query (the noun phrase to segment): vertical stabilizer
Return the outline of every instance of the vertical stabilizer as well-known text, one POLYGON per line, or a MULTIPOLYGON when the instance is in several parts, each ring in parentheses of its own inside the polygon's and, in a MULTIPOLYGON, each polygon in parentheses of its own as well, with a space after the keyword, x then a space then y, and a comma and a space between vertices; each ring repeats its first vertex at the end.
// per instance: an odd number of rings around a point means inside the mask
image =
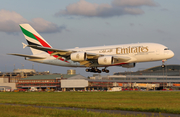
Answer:
MULTIPOLYGON (((52 48, 50 44, 47 44, 49 43, 45 41, 29 24, 20 24, 20 27, 29 45, 35 45, 45 47, 52 48)), ((38 54, 45 53, 43 51, 31 48, 32 53, 34 54, 38 54)))

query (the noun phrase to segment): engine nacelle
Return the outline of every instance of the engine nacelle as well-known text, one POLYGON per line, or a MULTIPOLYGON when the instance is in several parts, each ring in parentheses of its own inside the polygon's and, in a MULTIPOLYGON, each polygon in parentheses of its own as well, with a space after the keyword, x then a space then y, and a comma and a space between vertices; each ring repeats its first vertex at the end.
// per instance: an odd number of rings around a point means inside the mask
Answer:
POLYGON ((98 64, 103 65, 109 65, 113 64, 113 57, 111 56, 102 56, 104 57, 99 57, 98 60, 98 64))
POLYGON ((129 63, 128 64, 124 64, 121 66, 127 68, 131 68, 135 67, 135 63, 129 63))
POLYGON ((77 53, 72 53, 70 56, 72 61, 83 61, 87 58, 87 54, 84 52, 75 52, 77 53))

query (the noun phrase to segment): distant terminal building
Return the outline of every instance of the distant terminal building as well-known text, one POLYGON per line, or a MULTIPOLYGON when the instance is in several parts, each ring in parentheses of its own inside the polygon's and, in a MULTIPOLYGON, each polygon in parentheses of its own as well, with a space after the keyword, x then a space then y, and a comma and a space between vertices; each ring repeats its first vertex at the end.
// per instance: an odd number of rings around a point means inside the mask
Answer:
POLYGON ((14 83, 10 83, 8 78, 6 78, 0 77, 0 91, 7 91, 8 90, 9 91, 15 89, 16 89, 16 84, 14 83))
POLYGON ((70 69, 68 70, 67 71, 68 76, 69 75, 73 75, 76 74, 76 70, 70 69))
POLYGON ((29 77, 30 76, 40 75, 44 74, 45 75, 49 74, 49 72, 37 72, 33 69, 14 69, 14 71, 12 72, 0 72, 0 88, 1 86, 0 90, 8 90, 6 89, 12 90, 17 88, 16 85, 16 84, 20 79, 29 77))
POLYGON ((123 72, 118 72, 113 74, 116 75, 159 75, 164 76, 162 75, 173 76, 180 76, 180 65, 166 65, 165 68, 160 67, 162 66, 157 66, 149 68, 144 70, 140 70, 136 72, 129 72, 131 71, 123 72))
POLYGON ((16 84, 17 88, 30 89, 32 88, 30 87, 37 87, 35 88, 45 90, 49 88, 51 89, 58 90, 73 90, 73 88, 84 88, 88 86, 88 81, 85 79, 87 78, 80 75, 74 74, 75 75, 59 74, 53 74, 51 75, 38 75, 25 78, 20 79, 16 84))
POLYGON ((122 72, 114 73, 114 75, 101 76, 100 74, 93 75, 93 76, 89 78, 89 84, 93 87, 97 87, 106 89, 111 88, 115 86, 117 87, 130 88, 139 88, 154 89, 158 89, 171 88, 180 89, 180 65, 166 65, 165 69, 160 66, 158 66, 135 72, 129 72, 131 71, 126 72, 122 72))
POLYGON ((14 69, 13 72, 16 73, 22 73, 20 72, 27 73, 36 73, 35 69, 14 69))
POLYGON ((130 88, 142 89, 141 88, 151 89, 155 90, 156 89, 172 88, 179 89, 180 87, 180 65, 168 65, 164 68, 161 68, 161 66, 158 66, 143 70, 135 72, 122 72, 114 73, 114 75, 101 76, 100 74, 95 74, 91 77, 87 78, 73 73, 73 70, 69 70, 68 69, 67 74, 63 74, 49 75, 51 74, 45 75, 37 75, 21 79, 16 83, 18 89, 19 88, 25 88, 27 89, 33 87, 37 87, 35 88, 46 90, 44 89, 50 88, 56 90, 61 90, 65 91, 74 90, 106 90, 110 89, 114 87, 122 87, 123 89, 130 88))
MULTIPOLYGON (((68 69, 67 74, 61 74, 57 73, 55 74, 51 74, 48 72, 28 72, 32 70, 17 70, 20 72, 5 73, 1 73, 0 77, 6 79, 1 79, 0 81, 6 83, 15 83, 17 88, 22 89, 29 89, 34 88, 44 90, 49 89, 66 91, 85 90, 108 90, 114 87, 121 87, 124 89, 139 89, 144 88, 153 90, 158 89, 171 88, 176 89, 180 89, 180 65, 166 65, 165 69, 160 67, 162 66, 158 66, 150 68, 144 70, 140 70, 136 72, 122 72, 114 73, 114 75, 111 75, 101 76, 101 74, 95 74, 91 77, 87 78, 78 74, 76 74, 75 70, 69 70, 68 69)), ((8 85, 2 85, 5 86, 10 86, 8 85)))
POLYGON ((112 80, 118 80, 118 82, 122 82, 135 83, 138 88, 137 84, 138 82, 141 86, 142 83, 145 87, 146 84, 158 84, 160 88, 168 87, 180 88, 180 65, 166 65, 165 68, 160 67, 162 66, 157 66, 149 68, 144 70, 140 70, 136 72, 129 72, 131 71, 126 72, 122 72, 114 73, 114 75, 109 77, 112 80))
POLYGON ((14 69, 14 71, 12 72, 2 72, 0 73, 0 77, 4 78, 8 78, 8 81, 11 83, 16 83, 19 79, 23 78, 27 78, 28 76, 41 75, 43 74, 46 75, 51 73, 48 71, 41 72, 37 72, 33 69, 14 69))

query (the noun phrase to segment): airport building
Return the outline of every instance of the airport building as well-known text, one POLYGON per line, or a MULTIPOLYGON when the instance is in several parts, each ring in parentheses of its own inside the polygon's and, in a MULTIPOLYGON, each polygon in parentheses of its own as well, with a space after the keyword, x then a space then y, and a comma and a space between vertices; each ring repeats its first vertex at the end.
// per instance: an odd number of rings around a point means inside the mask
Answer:
POLYGON ((77 74, 70 75, 66 74, 53 74, 49 75, 38 75, 25 78, 20 79, 16 84, 17 88, 24 89, 31 89, 32 87, 38 89, 44 90, 48 89, 59 90, 71 90, 77 88, 75 89, 83 88, 87 87, 88 81, 86 80, 87 78, 77 74))
POLYGON ((161 89, 168 88, 179 89, 180 87, 180 65, 166 65, 165 69, 160 66, 158 66, 135 72, 122 72, 114 73, 114 75, 108 76, 95 76, 90 78, 93 85, 93 83, 97 85, 103 84, 102 83, 102 81, 112 87, 113 86, 119 86, 125 88, 138 88, 157 89, 161 89), (94 82, 92 81, 95 80, 99 82, 94 82), (111 83, 112 84, 108 84, 107 82, 111 83))
POLYGON ((114 75, 145 75, 160 76, 158 75, 163 76, 180 76, 180 65, 166 65, 163 69, 161 66, 157 66, 150 68, 142 70, 140 70, 136 72, 128 72, 130 71, 126 72, 122 72, 114 73, 114 75))
POLYGON ((20 79, 22 79, 26 78, 30 76, 41 75, 45 75, 49 74, 49 71, 41 72, 37 72, 33 69, 14 69, 14 71, 12 72, 0 72, 0 91, 6 91, 17 89, 16 84, 20 79))
MULTIPOLYGON (((67 74, 49 74, 49 72, 43 72, 39 73, 35 72, 22 72, 6 73, 3 78, 7 78, 5 79, 1 79, 2 81, 10 83, 16 83, 16 88, 21 89, 32 89, 32 88, 44 90, 50 89, 55 90, 69 91, 74 90, 72 91, 83 90, 108 90, 114 87, 121 87, 124 89, 146 89, 150 90, 171 89, 180 89, 180 65, 166 65, 165 69, 160 67, 162 66, 158 66, 150 68, 144 70, 140 70, 136 72, 121 72, 115 73, 112 75, 101 76, 100 74, 95 74, 91 77, 87 78, 78 74, 76 74, 75 70, 69 70, 68 69, 67 74), (12 80, 15 79, 17 80, 12 80)), ((5 86, 9 86, 7 85, 2 85, 5 86)))
POLYGON ((9 83, 9 79, 6 77, 0 77, 0 91, 12 91, 10 90, 16 89, 16 84, 14 83, 9 83))
POLYGON ((37 72, 33 69, 14 69, 13 72, 2 72, 0 73, 0 77, 4 78, 8 78, 8 82, 10 83, 14 83, 18 82, 18 80, 22 78, 26 78, 30 76, 41 75, 46 75, 51 73, 48 71, 41 72, 37 72))

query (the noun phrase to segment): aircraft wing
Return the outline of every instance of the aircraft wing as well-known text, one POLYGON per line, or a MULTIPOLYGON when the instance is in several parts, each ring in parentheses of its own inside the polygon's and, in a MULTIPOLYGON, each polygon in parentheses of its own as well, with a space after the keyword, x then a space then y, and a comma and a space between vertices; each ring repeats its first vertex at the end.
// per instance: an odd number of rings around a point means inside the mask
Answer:
MULTIPOLYGON (((28 47, 32 47, 32 48, 44 51, 48 51, 53 52, 49 55, 54 56, 54 55, 58 56, 58 58, 64 57, 68 60, 70 57, 71 53, 74 53, 78 51, 68 50, 55 49, 46 47, 45 47, 33 45, 28 45, 28 47)), ((90 53, 86 52, 87 56, 87 60, 78 62, 82 65, 85 65, 86 67, 90 67, 93 62, 97 62, 97 59, 100 57, 105 56, 102 54, 90 53)), ((131 57, 125 56, 113 56, 114 60, 114 62, 115 64, 125 62, 131 59, 131 57)))
MULTIPOLYGON (((32 47, 32 48, 44 51, 50 51, 54 53, 51 53, 51 56, 56 55, 63 57, 65 57, 65 58, 69 56, 70 56, 71 53, 74 53, 78 51, 66 50, 64 50, 51 48, 39 46, 32 45, 28 45, 28 47, 32 47)), ((90 59, 96 59, 101 56, 104 56, 101 54, 87 53, 87 58, 90 59)))
POLYGON ((23 57, 27 57, 31 59, 45 59, 45 57, 41 57, 30 55, 18 54, 7 54, 9 55, 13 55, 23 57))

